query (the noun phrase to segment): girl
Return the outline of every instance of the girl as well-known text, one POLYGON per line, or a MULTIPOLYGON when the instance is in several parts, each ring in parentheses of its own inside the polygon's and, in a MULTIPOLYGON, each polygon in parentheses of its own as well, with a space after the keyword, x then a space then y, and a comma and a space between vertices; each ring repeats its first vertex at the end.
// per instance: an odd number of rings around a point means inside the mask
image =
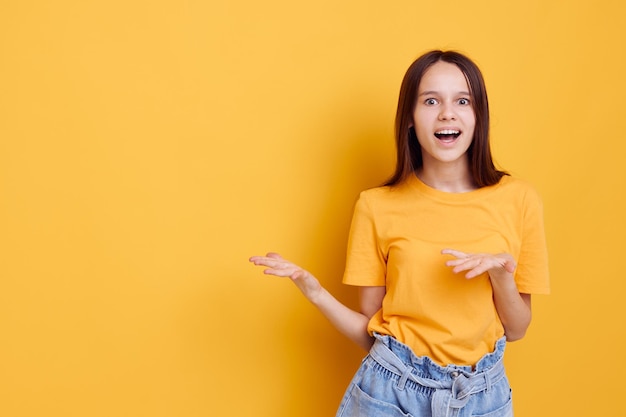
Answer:
POLYGON ((369 352, 348 388, 336 416, 399 416, 512 416, 511 392, 502 361, 506 342, 522 339, 531 321, 531 293, 549 293, 547 258, 540 198, 530 185, 495 168, 490 152, 488 100, 481 71, 467 56, 451 51, 431 51, 418 58, 409 68, 402 83, 396 118, 397 167, 394 174, 383 186, 362 192, 356 204, 349 240, 344 283, 359 287, 360 311, 353 311, 332 297, 310 273, 275 253, 252 257, 250 262, 267 267, 264 273, 290 278, 310 301, 344 334, 369 352))

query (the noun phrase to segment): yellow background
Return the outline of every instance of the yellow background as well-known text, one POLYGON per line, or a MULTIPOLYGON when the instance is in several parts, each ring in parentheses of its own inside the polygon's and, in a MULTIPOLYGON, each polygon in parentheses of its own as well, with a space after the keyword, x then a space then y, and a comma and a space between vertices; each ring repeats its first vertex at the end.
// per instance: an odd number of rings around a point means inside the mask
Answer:
POLYGON ((400 81, 411 60, 430 48, 455 48, 473 57, 485 72, 492 109, 493 145, 498 165, 534 183, 544 198, 553 295, 534 297, 534 321, 525 339, 509 345, 507 362, 518 416, 618 415, 621 411, 626 345, 624 256, 626 175, 624 119, 626 97, 625 6, 619 0, 577 1, 314 1, 59 0, 1 1, 0 6, 0 415, 9 417, 40 416, 220 416, 315 417, 332 415, 362 355, 316 312, 289 282, 264 276, 246 261, 249 256, 275 250, 309 268, 340 299, 355 307, 355 293, 340 284, 349 221, 358 191, 381 183, 394 167, 393 120, 400 81))

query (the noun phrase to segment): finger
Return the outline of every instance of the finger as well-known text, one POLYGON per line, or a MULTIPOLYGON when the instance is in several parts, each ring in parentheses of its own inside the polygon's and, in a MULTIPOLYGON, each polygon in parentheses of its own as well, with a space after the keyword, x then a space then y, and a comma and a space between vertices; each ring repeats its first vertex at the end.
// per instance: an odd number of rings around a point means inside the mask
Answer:
POLYGON ((256 265, 260 265, 268 261, 268 258, 264 256, 253 256, 248 260, 256 265))
POLYGON ((504 268, 507 272, 512 273, 514 272, 516 268, 516 264, 514 261, 510 260, 506 260, 505 265, 504 263, 504 268))
POLYGON ((469 279, 474 278, 478 276, 483 274, 489 270, 489 268, 484 265, 478 265, 478 266, 470 270, 465 274, 465 278, 469 279))
POLYGON ((468 271, 483 267, 482 260, 481 258, 471 258, 467 259, 459 260, 454 267, 453 270, 454 273, 459 273, 464 271, 468 271))
POLYGON ((255 264, 259 261, 267 257, 261 256, 253 256, 249 258, 249 262, 255 263, 255 264))
POLYGON ((457 258, 459 259, 454 259, 448 260, 445 262, 446 266, 450 266, 453 267, 461 265, 468 262, 468 258, 457 258))
POLYGON ((478 265, 467 273, 466 276, 468 278, 473 278, 484 273, 488 273, 492 271, 504 269, 506 272, 511 273, 515 270, 515 263, 509 260, 496 257, 483 257, 478 265))
POLYGON ((448 254, 456 257, 457 258, 466 258, 470 256, 470 254, 460 251, 448 248, 446 248, 441 251, 442 254, 448 254))
POLYGON ((300 280, 304 280, 307 276, 307 272, 301 269, 299 269, 294 272, 294 273, 290 275, 290 278, 294 281, 300 280))
POLYGON ((257 260, 266 259, 264 258, 269 258, 277 260, 284 260, 280 254, 273 252, 269 252, 264 256, 253 256, 249 258, 250 263, 251 262, 255 262, 257 260))
POLYGON ((260 257, 255 257, 250 260, 257 266, 266 266, 270 268, 277 269, 283 269, 290 266, 294 265, 283 260, 279 260, 272 258, 264 257, 258 256, 260 257))
POLYGON ((268 275, 272 275, 282 277, 293 277, 291 276, 295 274, 300 270, 297 268, 294 267, 290 268, 270 268, 263 270, 264 274, 268 275))
POLYGON ((458 257, 455 259, 449 259, 444 263, 448 266, 455 267, 459 267, 459 270, 470 269, 475 267, 483 262, 484 256, 482 255, 476 255, 464 254, 464 257, 458 257))

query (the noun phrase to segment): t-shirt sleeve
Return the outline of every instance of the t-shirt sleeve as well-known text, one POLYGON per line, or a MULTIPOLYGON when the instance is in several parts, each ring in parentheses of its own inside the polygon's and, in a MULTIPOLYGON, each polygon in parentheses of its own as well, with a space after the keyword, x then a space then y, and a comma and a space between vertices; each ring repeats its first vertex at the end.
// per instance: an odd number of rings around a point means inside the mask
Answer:
POLYGON ((384 286, 386 273, 386 260, 384 255, 380 248, 379 238, 373 213, 367 197, 367 192, 362 192, 356 203, 349 236, 346 263, 346 267, 343 278, 343 283, 351 285, 362 286, 384 286))
POLYGON ((547 249, 545 236, 543 212, 543 205, 539 194, 533 189, 529 189, 524 198, 522 221, 522 235, 520 252, 515 277, 519 292, 531 294, 550 294, 550 289, 547 249))

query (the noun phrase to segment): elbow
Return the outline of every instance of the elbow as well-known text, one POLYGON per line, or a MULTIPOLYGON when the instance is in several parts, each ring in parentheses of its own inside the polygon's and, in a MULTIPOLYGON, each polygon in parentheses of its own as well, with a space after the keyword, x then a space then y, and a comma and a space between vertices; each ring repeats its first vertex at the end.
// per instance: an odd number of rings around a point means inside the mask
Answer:
POLYGON ((513 342, 519 340, 520 340, 524 337, 526 333, 526 329, 522 329, 524 330, 512 331, 506 331, 505 333, 506 341, 509 342, 513 342))
POLYGON ((512 326, 505 326, 505 335, 507 342, 511 342, 515 341, 520 340, 525 336, 527 331, 530 324, 530 319, 526 323, 521 323, 514 327, 512 326))

